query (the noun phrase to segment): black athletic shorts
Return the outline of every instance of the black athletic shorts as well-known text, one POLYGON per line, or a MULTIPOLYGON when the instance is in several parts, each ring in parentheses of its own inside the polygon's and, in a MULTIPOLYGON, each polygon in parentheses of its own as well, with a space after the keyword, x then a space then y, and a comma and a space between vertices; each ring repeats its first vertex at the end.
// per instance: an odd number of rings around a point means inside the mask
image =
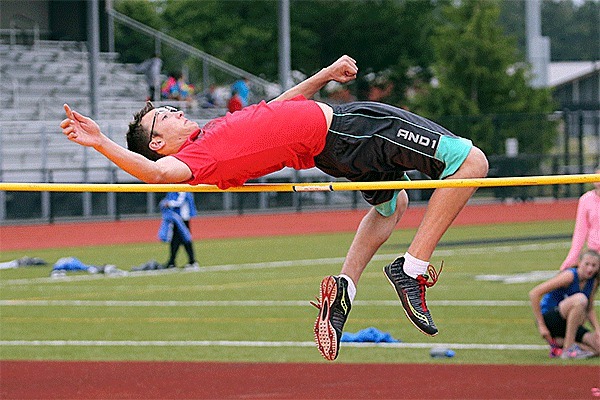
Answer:
MULTIPOLYGON (((545 312, 543 316, 545 323, 552 337, 557 337, 564 338, 566 331, 566 320, 561 317, 558 307, 553 308, 555 309, 545 312)), ((582 326, 579 326, 576 333, 575 341, 581 343, 583 339, 583 337, 589 330, 582 326)))
MULTIPOLYGON (((387 181, 402 180, 407 170, 418 170, 433 179, 442 179, 454 173, 463 163, 472 147, 471 141, 457 136, 434 122, 399 108, 377 102, 354 102, 341 105, 333 105, 333 119, 328 132, 324 149, 315 159, 316 166, 321 170, 335 177, 344 177, 352 181, 387 181)), ((366 201, 373 205, 381 204, 391 200, 394 194, 394 190, 362 191, 366 201)))

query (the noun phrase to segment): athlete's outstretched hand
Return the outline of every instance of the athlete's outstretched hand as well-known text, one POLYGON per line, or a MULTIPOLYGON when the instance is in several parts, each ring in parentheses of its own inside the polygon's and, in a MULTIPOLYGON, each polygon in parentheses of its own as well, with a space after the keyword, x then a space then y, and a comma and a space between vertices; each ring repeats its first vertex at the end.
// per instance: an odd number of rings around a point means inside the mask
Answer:
POLYGON ((64 108, 67 118, 62 121, 60 125, 65 136, 70 140, 84 146, 95 146, 99 144, 103 136, 97 123, 91 119, 80 114, 72 109, 66 104, 64 104, 64 108))
POLYGON ((330 76, 330 80, 334 80, 341 83, 345 83, 355 79, 358 71, 355 60, 347 55, 343 55, 326 69, 330 76))

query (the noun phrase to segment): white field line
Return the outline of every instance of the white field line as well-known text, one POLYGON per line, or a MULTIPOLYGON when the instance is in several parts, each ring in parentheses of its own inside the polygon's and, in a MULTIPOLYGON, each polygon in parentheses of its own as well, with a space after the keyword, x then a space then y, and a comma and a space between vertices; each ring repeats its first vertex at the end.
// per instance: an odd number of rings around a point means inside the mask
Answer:
MULTIPOLYGON (((0 306, 34 306, 38 307, 49 306, 69 306, 112 307, 233 307, 294 307, 299 306, 303 307, 309 305, 309 300, 261 300, 217 301, 153 301, 89 300, 0 300, 0 306)), ((460 300, 453 301, 449 300, 436 301, 432 300, 427 304, 438 306, 525 306, 529 306, 529 302, 525 301, 517 301, 507 300, 503 301, 479 300, 470 300, 466 301, 460 300)), ((369 306, 391 306, 396 307, 401 305, 398 300, 355 300, 352 305, 369 306)))
MULTIPOLYGON (((308 347, 315 346, 314 342, 295 341, 101 341, 79 340, 37 340, 29 341, 17 340, 15 341, 0 341, 0 346, 100 346, 106 347, 125 346, 148 347, 308 347)), ((277 307, 286 306, 306 306, 308 301, 272 301, 268 300, 230 301, 112 301, 42 300, 0 300, 0 306, 103 306, 126 307, 194 307, 258 306, 262 307, 269 306, 277 307)), ((343 342, 344 347, 374 347, 407 349, 441 347, 456 349, 493 350, 547 350, 547 345, 502 344, 420 343, 361 343, 343 342)), ((200 272, 226 271, 252 269, 278 268, 332 264, 342 264, 344 257, 317 259, 219 265, 201 268, 200 272)), ((559 248, 567 248, 570 244, 566 242, 556 243, 485 247, 466 249, 446 249, 436 251, 435 256, 472 255, 490 253, 507 253, 521 251, 535 251, 559 248)), ((529 306, 528 301, 498 301, 484 300, 462 301, 443 300, 428 302, 432 305, 441 306, 529 306)), ((57 282, 85 280, 103 278, 97 275, 83 275, 58 279, 46 278, 22 279, 1 282, 0 286, 30 284, 44 282, 57 282)), ((372 306, 398 306, 398 301, 356 300, 355 305, 372 306)), ((128 273, 125 277, 146 276, 153 274, 166 274, 180 271, 167 270, 139 273, 128 273)), ((373 261, 392 260, 396 254, 375 255, 373 261)))
MULTIPOLYGON (((113 300, 0 300, 0 306, 6 307, 11 306, 32 306, 36 307, 57 306, 78 307, 76 306, 93 307, 205 307, 304 307, 309 305, 309 300, 253 300, 213 301, 209 300, 203 301, 147 301, 143 300, 137 301, 113 300)), ((471 307, 530 307, 529 301, 521 300, 432 300, 427 303, 432 306, 471 307)), ((401 305, 398 300, 355 300, 352 304, 358 306, 396 307, 401 305)), ((600 305, 600 299, 593 304, 600 305)))
MULTIPOLYGON (((158 275, 178 273, 190 273, 265 269, 337 264, 341 265, 345 258, 341 257, 297 260, 234 264, 227 264, 202 267, 195 271, 181 271, 172 269, 164 270, 128 272, 124 275, 114 276, 105 276, 101 274, 69 276, 57 278, 46 277, 42 278, 18 279, 0 281, 0 287, 4 286, 62 282, 83 281, 95 279, 110 279, 140 277, 146 277, 150 275, 158 275)), ((494 253, 509 253, 535 251, 550 250, 570 247, 570 242, 558 242, 503 246, 494 246, 456 249, 446 249, 436 250, 434 254, 437 257, 446 257, 458 255, 476 255, 494 253)), ((395 254, 376 254, 371 261, 390 261, 399 255, 395 254)))
MULTIPOLYGON (((93 347, 119 347, 123 346, 132 347, 314 347, 315 343, 311 341, 200 341, 133 341, 129 340, 121 341, 67 340, 34 340, 28 341, 20 340, 0 341, 0 346, 36 346, 63 347, 68 346, 93 347)), ((506 344, 475 344, 453 343, 367 343, 343 342, 342 347, 376 347, 406 349, 417 349, 437 347, 471 350, 547 350, 548 345, 506 344)))

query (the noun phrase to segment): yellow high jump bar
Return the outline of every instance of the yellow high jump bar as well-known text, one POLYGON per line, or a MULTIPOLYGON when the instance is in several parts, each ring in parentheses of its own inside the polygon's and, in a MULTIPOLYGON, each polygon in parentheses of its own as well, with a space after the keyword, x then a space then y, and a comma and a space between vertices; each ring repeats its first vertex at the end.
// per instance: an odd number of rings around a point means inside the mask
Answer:
POLYGON ((351 182, 282 183, 252 183, 223 190, 211 185, 163 184, 91 184, 69 183, 20 183, 0 182, 0 191, 8 191, 31 192, 35 191, 48 192, 173 192, 177 191, 190 192, 319 192, 371 190, 408 189, 422 189, 476 187, 525 186, 564 184, 578 184, 600 182, 600 174, 576 174, 572 175, 563 175, 512 177, 469 179, 426 180, 412 181, 351 182))

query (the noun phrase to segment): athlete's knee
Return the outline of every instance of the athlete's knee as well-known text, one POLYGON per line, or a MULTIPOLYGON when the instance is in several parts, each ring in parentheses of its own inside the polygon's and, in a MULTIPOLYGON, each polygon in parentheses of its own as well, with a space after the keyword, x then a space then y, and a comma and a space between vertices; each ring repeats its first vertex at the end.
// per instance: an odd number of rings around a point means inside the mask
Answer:
POLYGON ((408 197, 405 190, 395 190, 392 198, 388 201, 375 206, 374 205, 374 209, 382 216, 386 218, 395 218, 396 223, 397 223, 407 208, 408 204, 408 197))
POLYGON ((399 214, 403 214, 406 210, 408 206, 409 200, 408 196, 405 190, 402 190, 398 193, 397 198, 397 202, 396 204, 397 210, 399 214))
POLYGON ((463 165, 465 167, 466 171, 471 177, 476 178, 481 178, 486 177, 489 169, 489 166, 487 158, 483 152, 483 151, 476 147, 473 147, 469 153, 463 165))
POLYGON ((582 293, 577 293, 570 296, 570 297, 574 307, 585 309, 587 309, 588 303, 588 298, 582 293))
POLYGON ((567 318, 568 314, 573 312, 580 313, 584 314, 587 308, 588 304, 588 298, 582 293, 576 293, 566 298, 559 303, 559 309, 563 318, 567 318))
POLYGON ((397 200, 396 210, 394 215, 396 220, 397 224, 401 218, 403 214, 406 210, 408 206, 409 200, 408 196, 405 190, 403 190, 399 192, 397 200))

